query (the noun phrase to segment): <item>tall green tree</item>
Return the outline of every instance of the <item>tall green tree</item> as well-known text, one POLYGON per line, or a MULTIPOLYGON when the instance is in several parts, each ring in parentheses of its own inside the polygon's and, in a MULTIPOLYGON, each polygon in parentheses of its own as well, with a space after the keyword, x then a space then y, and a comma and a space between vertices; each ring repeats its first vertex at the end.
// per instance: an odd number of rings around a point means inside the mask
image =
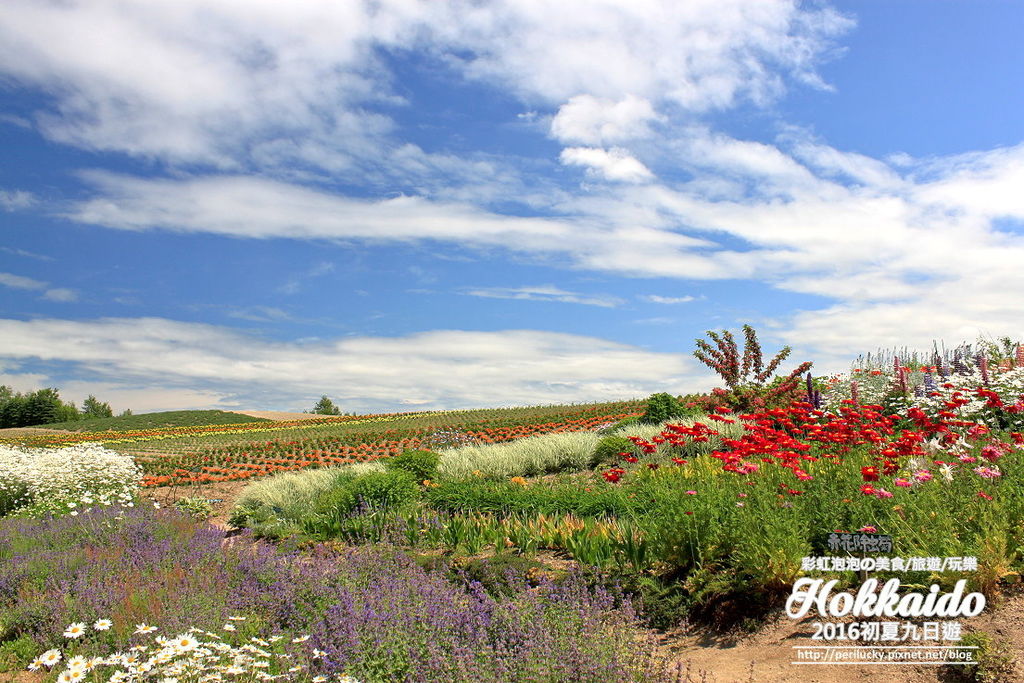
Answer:
POLYGON ((340 409, 330 398, 325 395, 323 395, 311 411, 313 414, 330 415, 341 415, 340 409))
POLYGON ((106 418, 113 417, 113 412, 109 404, 105 402, 100 402, 94 395, 89 395, 83 403, 82 410, 82 416, 88 418, 106 418))

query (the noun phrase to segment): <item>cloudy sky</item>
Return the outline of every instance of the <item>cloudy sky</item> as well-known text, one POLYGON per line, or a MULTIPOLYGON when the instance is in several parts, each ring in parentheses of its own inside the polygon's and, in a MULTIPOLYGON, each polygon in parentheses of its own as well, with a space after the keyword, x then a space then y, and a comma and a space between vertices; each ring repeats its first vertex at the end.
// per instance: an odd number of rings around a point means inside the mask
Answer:
POLYGON ((384 411, 592 401, 710 389, 717 378, 692 357, 694 342, 707 330, 755 325, 766 351, 793 346, 792 364, 812 359, 819 374, 842 371, 864 351, 1024 335, 1024 75, 1017 52, 1024 7, 1007 1, 806 2, 727 0, 497 0, 491 1, 357 0, 6 0, 0 10, 0 382, 24 390, 53 385, 77 402, 91 392, 120 410, 199 408, 304 409, 327 393, 346 411, 384 411))

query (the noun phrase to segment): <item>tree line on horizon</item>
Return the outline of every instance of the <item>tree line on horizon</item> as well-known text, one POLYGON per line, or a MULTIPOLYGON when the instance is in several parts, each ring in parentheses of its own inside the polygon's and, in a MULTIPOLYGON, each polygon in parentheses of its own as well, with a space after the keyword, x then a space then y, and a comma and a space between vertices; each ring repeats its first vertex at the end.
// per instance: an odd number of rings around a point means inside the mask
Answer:
MULTIPOLYGON (((0 384, 0 428, 36 426, 54 423, 75 421, 84 419, 113 417, 113 411, 109 403, 99 401, 94 395, 88 395, 80 409, 72 402, 65 402, 60 397, 58 388, 46 388, 31 392, 15 392, 12 387, 0 384)), ((121 415, 130 415, 132 411, 126 410, 121 415)))

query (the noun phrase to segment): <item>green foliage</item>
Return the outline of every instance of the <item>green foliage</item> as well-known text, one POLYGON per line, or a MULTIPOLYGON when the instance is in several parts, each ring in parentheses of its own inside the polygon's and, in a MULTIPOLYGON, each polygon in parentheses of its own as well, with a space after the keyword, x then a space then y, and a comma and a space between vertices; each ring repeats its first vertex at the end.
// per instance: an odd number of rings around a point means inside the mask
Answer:
POLYGON ((328 396, 322 395, 319 401, 314 406, 310 412, 314 414, 329 415, 341 415, 341 410, 328 396))
POLYGON ((212 503, 208 499, 200 497, 188 497, 177 500, 174 505, 177 509, 195 518, 204 520, 209 518, 213 513, 212 503))
POLYGON ((83 418, 75 421, 47 424, 46 428, 73 431, 124 431, 154 429, 169 427, 200 426, 228 424, 238 424, 256 422, 270 422, 270 420, 245 415, 238 413, 216 410, 193 410, 191 411, 168 411, 133 415, 130 411, 117 417, 97 418, 83 418))
POLYGON ((425 493, 427 502, 437 510, 453 513, 479 512, 500 515, 516 513, 571 513, 581 516, 600 516, 604 515, 631 516, 634 505, 623 490, 598 481, 587 486, 578 479, 563 476, 553 480, 535 480, 525 485, 508 480, 490 480, 479 478, 441 481, 439 486, 427 489, 425 493))
POLYGON ((388 470, 398 470, 407 472, 413 475, 418 482, 435 479, 438 465, 440 461, 440 455, 431 451, 419 450, 405 452, 397 456, 382 460, 384 467, 388 470))
POLYGON ((109 404, 104 402, 100 402, 96 397, 90 394, 83 403, 81 414, 83 418, 109 418, 113 417, 113 412, 109 404))
POLYGON ((494 597, 510 596, 518 592, 517 586, 524 582, 530 582, 542 575, 544 568, 543 564, 532 558, 510 553, 500 552, 486 558, 472 558, 461 563, 450 572, 451 576, 467 584, 478 582, 485 591, 494 597))
POLYGON ((371 508, 395 508, 416 499, 419 494, 419 488, 417 480, 414 475, 407 471, 399 470, 392 470, 387 472, 371 473, 353 479, 350 485, 352 494, 362 504, 371 508))
POLYGON ((1011 680, 1015 667, 1015 660, 1011 646, 1005 641, 997 640, 983 630, 964 635, 958 646, 975 646, 974 656, 977 663, 963 667, 963 672, 968 680, 983 683, 995 683, 1001 681, 1011 680))
MULTIPOLYGON (((304 519, 321 507, 314 503, 323 494, 334 489, 343 488, 344 480, 354 477, 341 467, 283 473, 253 483, 243 489, 229 517, 229 524, 235 528, 250 527, 257 536, 280 537, 296 532, 304 519)), ((354 501, 346 512, 354 506, 354 501)))
POLYGON ((688 415, 688 411, 680 404, 676 398, 667 393, 655 393, 649 398, 646 405, 644 414, 640 417, 638 421, 645 424, 653 424, 663 422, 672 418, 681 417, 688 415))
POLYGON ((4 386, 0 388, 0 428, 44 425, 62 420, 73 421, 80 419, 80 415, 73 403, 66 403, 61 400, 57 388, 48 388, 25 394, 13 391, 12 387, 4 386))
POLYGON ((24 633, 15 639, 0 643, 0 672, 10 672, 24 669, 38 654, 38 646, 30 635, 24 633))
POLYGON ((628 439, 622 436, 610 435, 602 438, 598 443, 595 449, 593 460, 599 464, 608 464, 619 463, 621 460, 621 453, 633 453, 635 448, 634 444, 628 439))

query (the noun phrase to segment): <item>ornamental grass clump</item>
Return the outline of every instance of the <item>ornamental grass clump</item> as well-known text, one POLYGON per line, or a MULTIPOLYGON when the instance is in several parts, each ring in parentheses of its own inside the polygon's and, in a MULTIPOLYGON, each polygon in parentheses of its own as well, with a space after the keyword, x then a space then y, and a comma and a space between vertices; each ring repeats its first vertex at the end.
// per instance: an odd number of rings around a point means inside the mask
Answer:
POLYGON ((72 447, 55 449, 49 448, 29 449, 0 445, 0 515, 16 513, 32 515, 53 514, 77 514, 81 510, 95 506, 130 505, 138 489, 142 476, 141 470, 130 456, 122 455, 94 444, 80 444, 72 447))
POLYGON ((538 435, 500 444, 469 446, 442 451, 437 470, 438 478, 462 478, 474 475, 495 478, 506 478, 516 476, 530 476, 556 472, 585 470, 595 465, 594 452, 600 437, 597 433, 585 431, 538 435))

